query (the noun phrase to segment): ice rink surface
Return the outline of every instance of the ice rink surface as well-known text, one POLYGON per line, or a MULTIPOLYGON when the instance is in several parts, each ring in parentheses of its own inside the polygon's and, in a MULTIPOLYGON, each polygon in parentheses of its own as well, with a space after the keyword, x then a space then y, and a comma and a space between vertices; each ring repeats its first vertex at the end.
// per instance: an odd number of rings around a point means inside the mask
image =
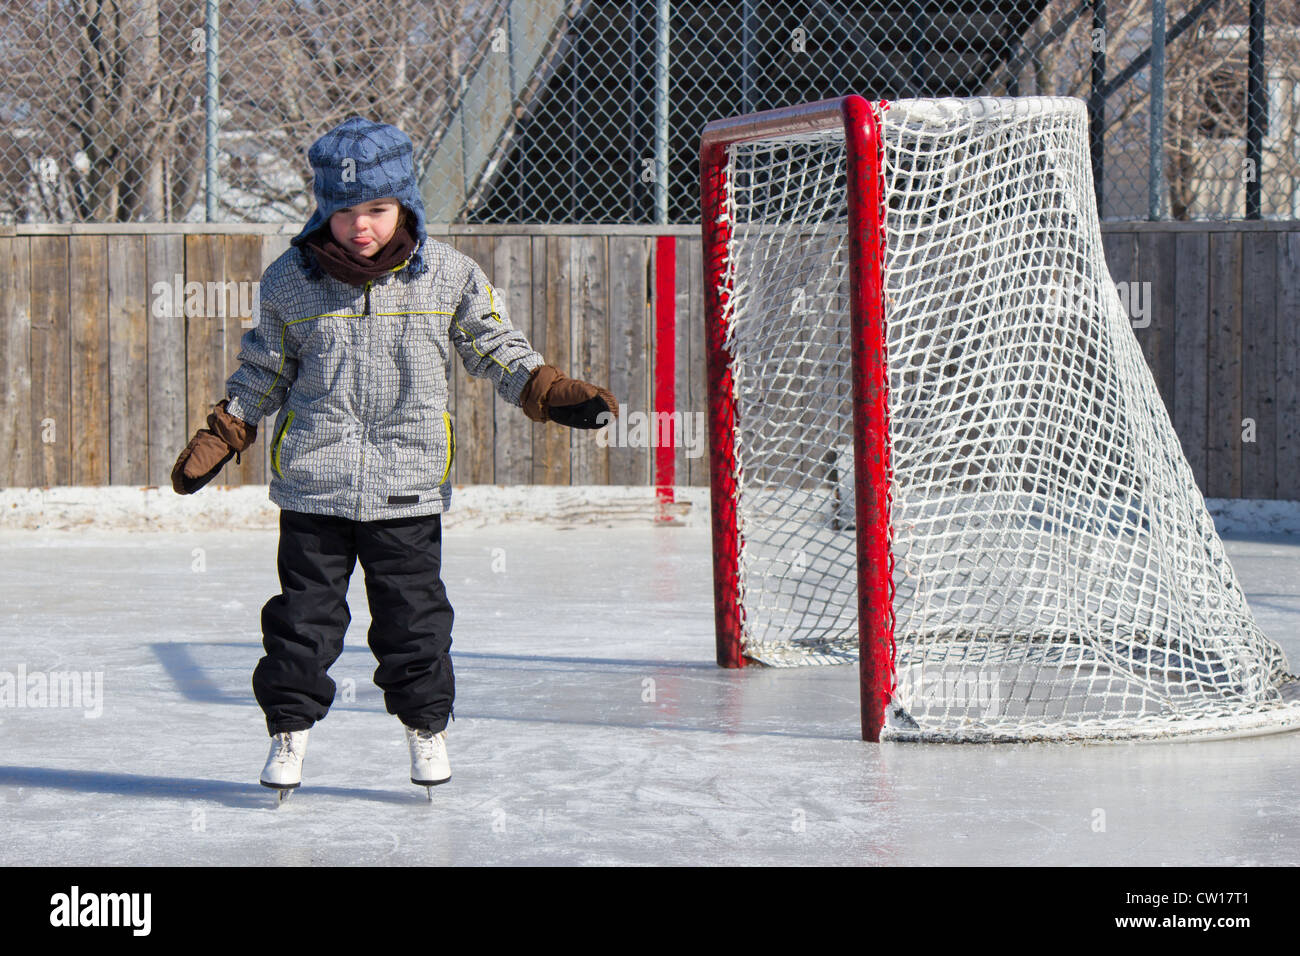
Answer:
MULTIPOLYGON (((457 612, 453 651, 458 687, 456 718, 448 733, 453 779, 428 799, 412 784, 401 726, 384 711, 365 637, 369 619, 359 566, 349 596, 353 617, 345 651, 331 673, 341 689, 330 715, 312 730, 303 786, 282 809, 257 780, 269 743, 249 682, 260 648, 259 608, 275 592, 275 532, 153 532, 7 531, 0 534, 3 597, 0 672, 29 677, 78 671, 102 676, 102 700, 83 694, 77 706, 43 707, 31 695, 0 710, 0 862, 6 865, 881 864, 1114 865, 1293 864, 1300 861, 1300 734, 1218 742, 1007 746, 870 745, 859 740, 855 667, 725 671, 714 666, 708 531, 690 528, 591 529, 494 526, 446 530, 444 577, 457 612)), ((1300 537, 1233 537, 1227 547, 1261 625, 1300 667, 1300 537)))

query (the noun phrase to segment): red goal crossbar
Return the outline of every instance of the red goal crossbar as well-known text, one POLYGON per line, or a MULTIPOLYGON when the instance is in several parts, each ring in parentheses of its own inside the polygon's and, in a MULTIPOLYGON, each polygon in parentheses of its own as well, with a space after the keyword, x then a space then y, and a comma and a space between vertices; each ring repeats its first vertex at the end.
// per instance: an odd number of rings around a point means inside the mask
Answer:
POLYGON ((714 121, 704 128, 700 150, 705 313, 711 466, 711 504, 717 661, 722 667, 744 667, 742 641, 744 614, 739 587, 741 541, 737 509, 739 489, 735 441, 737 411, 731 355, 726 346, 726 316, 730 295, 726 266, 734 225, 729 216, 727 168, 729 147, 738 143, 836 127, 844 129, 847 157, 848 258, 853 412, 860 684, 862 738, 878 742, 894 683, 893 582, 889 511, 890 463, 883 282, 883 234, 881 146, 877 116, 872 104, 858 95, 714 121))

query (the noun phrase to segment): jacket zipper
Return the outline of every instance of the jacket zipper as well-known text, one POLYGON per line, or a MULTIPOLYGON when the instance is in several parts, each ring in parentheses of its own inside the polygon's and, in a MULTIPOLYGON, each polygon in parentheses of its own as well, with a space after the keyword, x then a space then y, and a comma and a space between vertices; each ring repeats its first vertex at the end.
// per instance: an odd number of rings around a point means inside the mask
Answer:
POLYGON ((293 410, 288 410, 284 424, 281 427, 274 440, 272 452, 272 463, 274 470, 279 477, 283 477, 280 462, 280 453, 283 440, 294 418, 295 414, 293 410))
POLYGON ((447 446, 447 459, 444 471, 438 483, 440 485, 446 481, 449 475, 455 453, 455 440, 453 424, 449 413, 444 411, 443 414, 447 446))
MULTIPOLYGON (((357 517, 359 521, 364 510, 363 492, 364 484, 364 465, 366 441, 366 429, 365 414, 368 404, 366 392, 369 386, 367 365, 367 373, 363 390, 358 400, 363 412, 362 417, 360 439, 361 444, 357 482, 358 502, 357 517)), ((366 320, 362 329, 363 343, 369 331, 370 304, 370 291, 373 280, 368 280, 364 287, 364 304, 363 315, 366 320)), ((363 361, 366 354, 363 347, 362 351, 363 361)))

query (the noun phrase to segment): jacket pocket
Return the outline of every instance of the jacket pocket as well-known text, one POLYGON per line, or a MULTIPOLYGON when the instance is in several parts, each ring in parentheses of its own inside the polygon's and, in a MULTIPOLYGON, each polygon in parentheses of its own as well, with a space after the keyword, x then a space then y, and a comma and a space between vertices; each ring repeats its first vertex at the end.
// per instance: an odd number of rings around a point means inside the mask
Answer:
POLYGON ((439 487, 447 481, 455 455, 455 433, 449 412, 443 412, 446 444, 447 451, 445 468, 438 482, 439 487))
POLYGON ((291 410, 287 413, 285 421, 276 435, 273 442, 271 454, 271 461, 273 469, 278 477, 283 478, 283 473, 281 467, 280 455, 282 442, 294 418, 295 411, 291 410))

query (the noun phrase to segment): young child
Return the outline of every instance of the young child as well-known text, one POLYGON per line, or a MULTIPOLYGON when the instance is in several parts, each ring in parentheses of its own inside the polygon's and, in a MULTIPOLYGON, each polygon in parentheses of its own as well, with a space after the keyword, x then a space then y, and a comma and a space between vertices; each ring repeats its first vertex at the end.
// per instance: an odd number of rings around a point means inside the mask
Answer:
POLYGON ((326 671, 339 656, 350 617, 345 594, 356 561, 362 564, 373 623, 367 639, 380 664, 374 675, 387 707, 407 729, 413 783, 430 787, 451 779, 444 738, 455 695, 450 650, 453 613, 440 578, 441 513, 449 507, 456 432, 446 406, 452 346, 471 375, 489 378, 501 396, 532 419, 587 429, 603 426, 619 410, 612 393, 550 367, 510 323, 500 294, 473 260, 426 236, 423 205, 413 169, 411 140, 394 127, 353 116, 315 142, 309 150, 317 209, 287 251, 261 277, 259 321, 242 338, 239 367, 226 383, 226 395, 175 462, 173 490, 188 495, 205 486, 229 460, 253 444, 262 417, 278 412, 272 440, 269 498, 281 507, 278 570, 282 593, 268 601, 261 614, 265 653, 254 671, 253 688, 273 741, 260 783, 285 793, 299 786, 309 728, 326 714, 336 690, 326 671))

